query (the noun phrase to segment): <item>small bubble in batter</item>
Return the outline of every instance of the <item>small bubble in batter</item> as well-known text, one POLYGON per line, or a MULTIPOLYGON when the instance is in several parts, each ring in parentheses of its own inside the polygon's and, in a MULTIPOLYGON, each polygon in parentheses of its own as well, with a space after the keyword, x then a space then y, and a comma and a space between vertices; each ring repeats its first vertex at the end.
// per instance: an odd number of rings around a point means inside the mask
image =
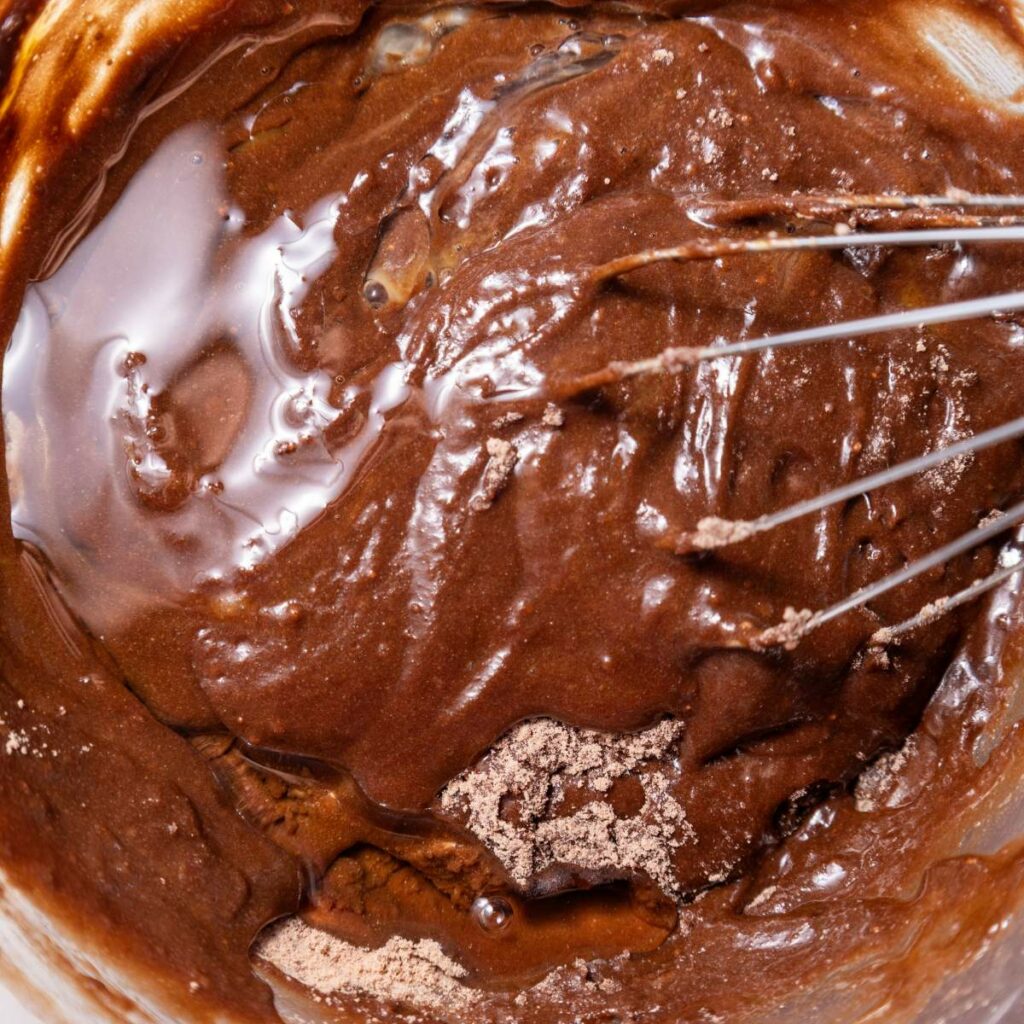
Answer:
POLYGON ((510 924, 513 914, 513 908, 509 902, 500 896, 479 896, 474 901, 471 908, 471 914, 484 931, 492 934, 504 931, 510 924))
POLYGON ((385 286, 379 282, 370 280, 364 287, 364 297, 369 305, 373 308, 379 308, 385 305, 389 300, 388 292, 385 286))

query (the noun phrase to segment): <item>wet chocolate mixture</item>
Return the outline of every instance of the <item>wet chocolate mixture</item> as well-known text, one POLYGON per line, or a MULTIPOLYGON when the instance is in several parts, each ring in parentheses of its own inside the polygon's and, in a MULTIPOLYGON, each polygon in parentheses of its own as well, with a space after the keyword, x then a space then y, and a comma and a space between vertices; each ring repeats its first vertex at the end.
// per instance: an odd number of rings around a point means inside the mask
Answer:
POLYGON ((932 620, 883 650, 869 638, 1016 559, 1008 530, 787 645, 751 640, 795 609, 822 609, 967 532, 1024 497, 1024 460, 1016 440, 975 452, 710 553, 677 553, 677 539, 706 516, 745 521, 1017 418, 1024 392, 1024 322, 1010 312, 720 359, 578 389, 576 377, 677 346, 705 346, 1024 289, 1020 241, 861 245, 664 260, 608 273, 609 260, 692 241, 827 236, 1006 223, 1016 208, 854 209, 844 196, 1024 193, 1019 97, 984 80, 984 47, 1014 57, 1018 27, 1003 9, 865 3, 502 5, 239 4, 157 59, 40 185, 48 212, 15 251, 24 288, 6 296, 3 394, 6 476, 1 554, 0 853, 21 888, 58 897, 90 935, 103 934, 192 998, 192 1014, 226 1003, 254 1019, 277 1020, 248 948, 265 924, 301 911, 257 946, 258 971, 284 995, 289 974, 337 1004, 440 1021, 733 1020, 788 998, 813 971, 850 960, 875 963, 847 1010, 893 1001, 909 964, 948 963, 920 923, 953 915, 965 950, 1018 898, 1021 866, 1010 853, 940 865, 936 835, 996 790, 1019 745, 1010 692, 1017 663, 1017 582, 932 620), (945 65, 940 28, 973 32, 945 65))

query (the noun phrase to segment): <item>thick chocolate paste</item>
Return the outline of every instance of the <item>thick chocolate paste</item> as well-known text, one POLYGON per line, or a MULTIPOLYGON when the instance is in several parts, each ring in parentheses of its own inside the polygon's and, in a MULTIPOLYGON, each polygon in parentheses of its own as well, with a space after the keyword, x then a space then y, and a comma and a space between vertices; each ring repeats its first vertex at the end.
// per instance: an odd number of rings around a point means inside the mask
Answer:
MULTIPOLYGON (((966 40, 1012 54, 1019 28, 1003 8, 881 3, 381 6, 238 4, 160 46, 141 47, 107 104, 36 173, 40 212, 6 245, 5 482, 0 552, 3 760, 0 853, 20 888, 67 903, 80 926, 127 947, 171 995, 187 986, 193 1014, 225 1003, 256 1019, 277 1019, 247 953, 261 927, 293 911, 355 946, 433 939, 464 972, 473 1003, 413 1009, 428 1020, 739 1020, 785 1002, 849 1021, 888 1002, 897 1020, 1016 903, 1022 869, 1012 852, 929 865, 956 852, 954 830, 1008 794, 1003 775, 1017 754, 1018 582, 921 627, 882 656, 869 650, 870 635, 992 571, 1007 533, 812 633, 791 649, 754 650, 745 639, 795 608, 822 608, 964 533, 1024 496, 1020 444, 1003 443, 699 558, 674 553, 671 540, 706 516, 747 520, 1019 416, 1024 328, 1009 314, 715 361, 559 397, 559 381, 676 345, 708 345, 1024 288, 1020 243, 862 247, 660 263, 602 280, 594 269, 628 253, 700 239, 888 230, 940 222, 926 211, 795 214, 792 195, 1024 193, 1019 106, 955 49, 946 67, 938 28, 960 19, 966 40), (799 985, 841 964, 861 983, 842 1011, 799 1006, 799 985), (547 845, 513 864, 503 843, 513 833, 547 845), (602 853, 566 829, 601 821, 602 853), (487 785, 497 808, 488 833, 475 786, 487 785), (920 923, 950 921, 958 938, 941 941, 920 923)), ((30 45, 28 7, 8 24, 8 54, 30 45)), ((102 47, 105 30, 82 16, 77 45, 102 47)), ((18 154, 17 109, 6 116, 9 179, 18 154)), ((389 999, 339 998, 371 1019, 389 999)), ((12 90, 25 70, 6 56, 12 90)))

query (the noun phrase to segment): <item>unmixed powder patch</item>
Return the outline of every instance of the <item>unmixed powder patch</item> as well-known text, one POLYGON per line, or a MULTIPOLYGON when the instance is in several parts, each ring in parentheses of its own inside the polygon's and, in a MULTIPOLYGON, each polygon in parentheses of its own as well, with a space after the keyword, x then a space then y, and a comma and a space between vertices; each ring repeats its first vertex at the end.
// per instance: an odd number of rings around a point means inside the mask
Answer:
POLYGON ((427 939, 414 941, 395 935, 379 948, 369 949, 355 946, 293 917, 274 927, 261 939, 256 948, 256 954, 296 981, 325 996, 340 994, 364 994, 388 1003, 403 1003, 425 1008, 455 1007, 466 1008, 474 1002, 479 993, 460 982, 468 974, 463 967, 448 957, 437 942, 427 939))
POLYGON ((518 461, 517 449, 510 442, 491 436, 486 443, 486 450, 488 458, 479 490, 470 501, 473 511, 483 511, 489 508, 506 485, 518 461))
POLYGON ((744 909, 744 913, 749 913, 759 909, 770 903, 778 890, 778 886, 774 885, 769 885, 756 894, 747 904, 744 909))
POLYGON ((902 774, 917 748, 917 739, 912 735, 906 741, 903 747, 898 751, 884 755, 862 772, 857 781, 854 793, 857 810, 863 813, 870 813, 884 807, 893 807, 902 774))
POLYGON ((546 427, 553 429, 561 428, 565 422, 565 415, 563 410, 553 403, 548 403, 545 408, 542 417, 542 424, 546 427))
POLYGON ((686 544, 696 550, 711 550, 727 545, 741 542, 756 533, 754 524, 744 521, 725 520, 718 517, 704 517, 698 523, 696 530, 684 536, 686 544))
POLYGON ((575 728, 546 718, 520 724, 494 746, 481 762, 449 783, 439 796, 442 811, 460 820, 495 854, 518 884, 528 889, 532 880, 549 866, 560 865, 621 878, 644 873, 667 894, 679 895, 672 862, 673 851, 696 838, 679 803, 672 796, 669 780, 655 765, 679 742, 683 724, 668 720, 637 734, 622 734, 575 728), (616 781, 628 775, 637 780, 643 791, 643 804, 635 815, 619 817, 608 796, 616 781), (570 814, 561 808, 568 788, 585 795, 587 802, 570 814))
POLYGON ((517 1007, 527 1006, 533 998, 555 998, 563 1001, 574 994, 600 994, 611 995, 621 991, 621 984, 613 974, 629 960, 629 953, 624 953, 609 960, 589 961, 579 958, 572 963, 555 968, 539 982, 516 996, 514 1001, 517 1007))
POLYGON ((752 638, 750 645, 753 651, 762 651, 778 645, 786 650, 794 650, 806 632, 806 628, 813 618, 815 613, 808 609, 798 610, 790 606, 784 610, 782 622, 764 630, 752 638))
POLYGON ((17 731, 13 730, 8 733, 5 745, 5 751, 7 755, 18 754, 25 755, 29 753, 30 747, 30 743, 28 735, 23 731, 17 731))

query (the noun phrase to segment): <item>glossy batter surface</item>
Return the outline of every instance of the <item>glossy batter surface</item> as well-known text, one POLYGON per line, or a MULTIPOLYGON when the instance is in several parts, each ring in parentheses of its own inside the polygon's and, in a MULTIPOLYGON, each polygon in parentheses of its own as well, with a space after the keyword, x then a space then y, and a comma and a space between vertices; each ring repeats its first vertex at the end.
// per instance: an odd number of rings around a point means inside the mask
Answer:
POLYGON ((369 1017, 394 1000, 427 1020, 624 1020, 741 1019, 827 963, 919 956, 919 921, 960 915, 964 943, 991 918, 993 888, 1014 894, 1020 867, 1011 855, 938 869, 913 911, 906 904, 942 829, 993 787, 1017 747, 1012 709, 1018 583, 927 624, 880 656, 869 637, 992 571, 1007 533, 817 630, 790 650, 748 643, 792 608, 820 609, 976 527, 1024 496, 1024 461, 1017 441, 990 448, 710 554, 679 556, 673 540, 707 516, 748 520, 1020 416, 1024 328, 1009 314, 714 361, 559 397, 559 382, 675 345, 706 346, 1024 288, 1020 243, 855 247, 661 263, 603 280, 598 268, 626 254, 693 240, 878 231, 952 223, 926 211, 797 211, 792 197, 1024 193, 1017 101, 943 65, 921 18, 961 18, 984 44, 1013 50, 1017 29, 1005 11, 866 3, 716 4, 698 13, 655 6, 239 7, 135 90, 146 111, 120 151, 101 133, 82 138, 48 192, 55 229, 20 266, 32 283, 11 302, 2 394, 10 516, 2 551, 7 752, 4 835, 15 836, 24 813, 44 840, 10 859, 49 865, 49 884, 99 903, 122 932, 144 931, 145 955, 185 959, 200 992, 274 1019, 246 959, 250 939, 277 915, 295 911, 355 949, 437 941, 446 988, 423 976, 404 995, 366 982, 345 997, 369 1017), (162 894, 174 876, 192 895, 162 894))

